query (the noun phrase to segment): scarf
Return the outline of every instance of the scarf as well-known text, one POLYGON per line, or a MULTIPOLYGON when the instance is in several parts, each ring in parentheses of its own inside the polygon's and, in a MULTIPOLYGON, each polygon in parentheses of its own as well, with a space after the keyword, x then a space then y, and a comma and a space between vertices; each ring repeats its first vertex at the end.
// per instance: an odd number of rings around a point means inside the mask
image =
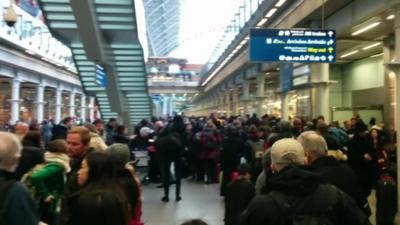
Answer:
POLYGON ((54 163, 54 162, 59 164, 64 168, 66 173, 70 172, 71 169, 69 163, 69 158, 67 154, 63 153, 59 153, 45 152, 45 162, 48 163, 54 163))

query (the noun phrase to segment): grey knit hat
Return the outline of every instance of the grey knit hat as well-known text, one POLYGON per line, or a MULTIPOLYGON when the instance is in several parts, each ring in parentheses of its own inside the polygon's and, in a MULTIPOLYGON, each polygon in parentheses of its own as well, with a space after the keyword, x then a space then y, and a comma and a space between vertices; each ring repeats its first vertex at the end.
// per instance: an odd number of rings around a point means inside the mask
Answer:
POLYGON ((130 158, 130 155, 129 148, 126 144, 116 143, 111 145, 106 149, 106 151, 107 153, 113 156, 117 159, 124 163, 125 163, 129 162, 130 158))

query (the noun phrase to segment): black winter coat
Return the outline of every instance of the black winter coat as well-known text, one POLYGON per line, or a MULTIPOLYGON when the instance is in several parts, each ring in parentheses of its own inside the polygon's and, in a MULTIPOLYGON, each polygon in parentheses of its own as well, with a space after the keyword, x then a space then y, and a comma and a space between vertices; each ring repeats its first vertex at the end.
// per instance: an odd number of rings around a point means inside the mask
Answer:
POLYGON ((312 162, 311 166, 314 168, 321 174, 323 182, 329 184, 333 185, 345 192, 347 194, 360 206, 364 201, 359 191, 360 185, 357 177, 355 173, 351 168, 335 159, 335 158, 331 156, 322 157, 312 162))
POLYGON ((239 225, 239 220, 240 214, 246 209, 252 199, 255 195, 255 191, 254 187, 251 182, 243 179, 239 179, 227 185, 225 193, 225 225, 239 225))
POLYGON ((285 205, 291 206, 289 211, 295 215, 329 215, 329 217, 334 224, 341 225, 347 224, 356 225, 365 225, 370 224, 366 215, 359 209, 351 198, 346 194, 333 186, 322 184, 320 175, 309 168, 303 167, 287 167, 271 177, 268 185, 270 192, 266 195, 256 196, 242 215, 240 225, 280 225, 285 223, 288 216, 279 206, 276 202, 276 196, 281 195, 285 196, 285 205), (326 204, 324 192, 329 189, 334 190, 334 202, 326 204))

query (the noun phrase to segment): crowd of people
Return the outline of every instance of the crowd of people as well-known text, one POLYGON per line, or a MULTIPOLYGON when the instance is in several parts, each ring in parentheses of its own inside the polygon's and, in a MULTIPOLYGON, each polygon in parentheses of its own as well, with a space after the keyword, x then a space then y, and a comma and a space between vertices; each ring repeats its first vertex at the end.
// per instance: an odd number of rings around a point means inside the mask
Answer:
MULTIPOLYGON (((181 201, 181 178, 187 178, 206 185, 220 182, 220 194, 225 200, 225 210, 224 221, 226 225, 291 224, 369 224, 368 217, 371 213, 367 198, 375 188, 378 200, 376 217, 377 225, 392 224, 396 210, 396 194, 395 133, 390 127, 377 125, 373 118, 367 126, 359 116, 351 117, 340 126, 336 121, 328 125, 323 116, 307 121, 296 118, 287 121, 266 115, 260 118, 256 115, 241 117, 219 117, 214 113, 207 117, 189 117, 178 115, 174 117, 145 119, 133 128, 133 135, 128 135, 128 127, 119 123, 115 118, 105 123, 99 118, 91 123, 76 124, 72 118, 66 118, 58 124, 47 121, 35 125, 19 122, 8 132, 0 132, 0 184, 0 224, 23 225, 43 223, 53 225, 103 224, 108 225, 141 225, 142 182, 156 182, 163 190, 162 202, 170 202, 170 184, 175 184, 175 201, 181 201), (141 178, 136 171, 135 156, 139 152, 146 152, 149 158, 145 177, 141 178), (394 197, 385 200, 385 204, 379 204, 379 200, 390 194, 388 190, 394 187, 394 197)), ((198 219, 185 224, 206 224, 198 219)))

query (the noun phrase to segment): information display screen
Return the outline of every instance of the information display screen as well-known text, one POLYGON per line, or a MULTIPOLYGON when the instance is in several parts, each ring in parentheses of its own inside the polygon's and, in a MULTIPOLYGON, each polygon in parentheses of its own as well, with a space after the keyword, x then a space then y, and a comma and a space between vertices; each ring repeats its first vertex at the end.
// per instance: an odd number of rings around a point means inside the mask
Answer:
POLYGON ((287 63, 291 62, 310 63, 334 63, 336 58, 336 34, 335 30, 305 29, 250 29, 250 61, 255 62, 283 62, 287 63))

